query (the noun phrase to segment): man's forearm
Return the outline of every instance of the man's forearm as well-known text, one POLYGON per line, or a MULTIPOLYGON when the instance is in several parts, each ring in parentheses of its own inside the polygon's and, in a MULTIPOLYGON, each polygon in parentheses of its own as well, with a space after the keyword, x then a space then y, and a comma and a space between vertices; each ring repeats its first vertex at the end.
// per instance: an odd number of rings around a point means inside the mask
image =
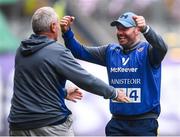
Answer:
POLYGON ((151 45, 149 49, 149 55, 150 61, 152 65, 159 65, 163 59, 167 52, 167 46, 162 38, 155 33, 150 27, 149 30, 145 35, 144 33, 144 36, 146 39, 150 44, 151 45))

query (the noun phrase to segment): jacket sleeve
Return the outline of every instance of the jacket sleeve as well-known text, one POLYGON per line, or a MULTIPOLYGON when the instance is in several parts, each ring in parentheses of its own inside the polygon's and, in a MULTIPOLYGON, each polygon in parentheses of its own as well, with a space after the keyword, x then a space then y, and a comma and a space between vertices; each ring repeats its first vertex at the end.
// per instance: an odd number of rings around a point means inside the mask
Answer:
POLYGON ((79 59, 87 61, 93 63, 105 66, 106 59, 105 54, 107 46, 108 45, 103 46, 99 46, 89 47, 81 45, 74 37, 74 33, 73 33, 70 28, 66 33, 64 33, 62 37, 63 37, 66 47, 70 50, 71 50, 71 51, 74 56, 75 57, 79 59))
POLYGON ((168 49, 166 44, 163 39, 152 30, 153 29, 148 26, 148 30, 149 29, 147 33, 145 34, 144 35, 144 36, 149 43, 150 43, 149 52, 149 57, 151 65, 155 67, 158 67, 161 63, 167 52, 167 48, 168 49))
POLYGON ((117 98, 116 97, 117 94, 115 88, 111 87, 101 80, 99 78, 95 77, 89 73, 78 64, 74 58, 71 53, 68 49, 67 49, 63 51, 63 52, 59 54, 59 58, 57 59, 56 63, 58 63, 58 67, 57 69, 58 73, 62 75, 69 80, 75 84, 79 87, 85 90, 94 94, 102 96, 106 99, 110 98, 111 99, 117 98))

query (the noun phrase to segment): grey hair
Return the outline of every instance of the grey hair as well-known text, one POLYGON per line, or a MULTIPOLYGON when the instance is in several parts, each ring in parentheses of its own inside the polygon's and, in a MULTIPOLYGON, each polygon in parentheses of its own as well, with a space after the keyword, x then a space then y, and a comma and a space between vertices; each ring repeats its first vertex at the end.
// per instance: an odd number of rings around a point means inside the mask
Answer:
POLYGON ((31 20, 33 32, 36 34, 42 32, 50 32, 50 26, 53 21, 57 21, 56 22, 58 21, 58 16, 56 12, 55 12, 53 8, 49 7, 44 7, 37 9, 33 15, 31 20))

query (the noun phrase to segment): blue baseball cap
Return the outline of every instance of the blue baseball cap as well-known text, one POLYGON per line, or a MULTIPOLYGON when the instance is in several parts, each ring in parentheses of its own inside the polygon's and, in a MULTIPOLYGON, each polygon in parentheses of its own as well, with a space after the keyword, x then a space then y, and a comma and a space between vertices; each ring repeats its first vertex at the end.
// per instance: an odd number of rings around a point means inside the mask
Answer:
POLYGON ((121 26, 128 28, 137 26, 136 25, 136 24, 133 18, 133 16, 137 16, 135 13, 131 12, 127 12, 125 13, 119 16, 121 17, 117 18, 119 19, 112 22, 111 23, 110 25, 112 26, 123 25, 121 26))

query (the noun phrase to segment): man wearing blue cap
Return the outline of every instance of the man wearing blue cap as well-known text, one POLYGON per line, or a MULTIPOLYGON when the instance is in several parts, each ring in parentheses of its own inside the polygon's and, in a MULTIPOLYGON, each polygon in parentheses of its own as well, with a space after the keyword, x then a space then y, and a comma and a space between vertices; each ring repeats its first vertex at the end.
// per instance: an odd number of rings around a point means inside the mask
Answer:
POLYGON ((82 45, 75 39, 70 27, 73 21, 74 21, 74 17, 69 16, 65 16, 60 22, 61 29, 63 33, 63 37, 66 45, 72 52, 75 57, 83 60, 102 65, 107 67, 108 76, 110 85, 125 92, 130 99, 130 103, 121 103, 111 100, 110 101, 110 111, 112 115, 112 119, 108 123, 105 130, 107 136, 134 136, 132 135, 141 136, 157 136, 158 123, 157 119, 160 113, 160 96, 161 74, 161 63, 167 52, 167 46, 161 37, 155 33, 153 29, 150 26, 146 25, 146 22, 143 16, 139 16, 131 12, 127 12, 122 14, 119 18, 111 23, 111 26, 115 26, 117 29, 117 36, 119 44, 108 44, 104 46, 96 47, 87 47, 82 45), (141 41, 140 36, 141 32, 147 41, 141 41))

